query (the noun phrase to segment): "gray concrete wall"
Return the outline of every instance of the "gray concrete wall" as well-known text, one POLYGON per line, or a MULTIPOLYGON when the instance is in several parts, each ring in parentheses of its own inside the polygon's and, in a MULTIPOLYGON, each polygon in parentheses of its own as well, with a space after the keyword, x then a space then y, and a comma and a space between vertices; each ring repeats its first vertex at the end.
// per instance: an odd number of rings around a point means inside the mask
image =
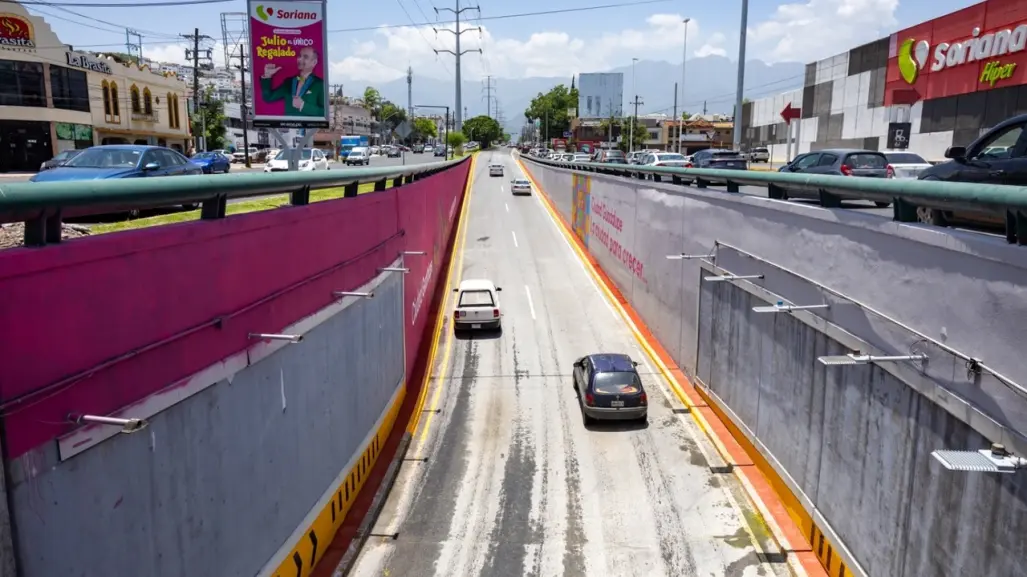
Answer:
POLYGON ((21 573, 24 577, 88 576, 218 577, 255 575, 294 531, 362 445, 404 377, 403 275, 391 273, 375 291, 375 299, 359 299, 308 332, 301 343, 285 346, 263 360, 152 417, 149 428, 137 434, 117 436, 62 463, 53 444, 9 465, 12 512, 17 530, 21 573))
MULTIPOLYGON (((1027 402, 1021 392, 988 373, 968 376, 962 354, 977 357, 1012 379, 1027 382, 1027 357, 1021 354, 1027 306, 1027 251, 983 235, 894 223, 877 216, 584 172, 592 211, 588 249, 683 368, 711 388, 805 500, 810 513, 818 513, 867 574, 887 576, 1027 575, 1020 560, 1027 557, 1027 478, 1023 475, 966 475, 945 471, 929 454, 936 449, 982 448, 1008 434, 1019 447, 1027 447, 1027 402), (795 304, 829 303, 831 308, 816 315, 849 336, 846 344, 789 316, 752 313, 752 306, 766 303, 727 283, 703 283, 699 260, 666 260, 666 254, 714 254, 716 265, 733 273, 766 275, 757 285, 795 304), (891 354, 926 353, 931 360, 922 372, 894 374, 876 367, 825 368, 815 358, 849 351, 856 340, 861 348, 891 354), (994 431, 987 439, 978 430, 994 431)), ((571 171, 525 161, 526 166, 570 223, 574 215, 571 171)))

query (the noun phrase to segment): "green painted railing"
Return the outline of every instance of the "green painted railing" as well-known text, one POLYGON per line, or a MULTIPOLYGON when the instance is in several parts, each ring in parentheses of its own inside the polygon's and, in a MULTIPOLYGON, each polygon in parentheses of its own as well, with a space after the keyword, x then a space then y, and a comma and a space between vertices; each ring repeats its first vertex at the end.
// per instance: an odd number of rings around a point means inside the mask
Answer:
POLYGON ((521 159, 558 168, 707 188, 712 185, 725 186, 728 193, 738 193, 740 186, 766 187, 770 199, 784 199, 788 190, 800 190, 817 196, 823 207, 839 207, 842 200, 856 199, 892 205, 894 220, 902 222, 919 222, 918 208, 927 208, 933 211, 973 213, 1004 219, 1007 242, 1027 245, 1027 187, 987 184, 979 184, 903 179, 859 178, 840 176, 797 174, 762 171, 655 167, 621 164, 558 162, 521 155, 521 159))
POLYGON ((289 194, 292 205, 308 205, 311 190, 344 187, 344 197, 356 197, 361 184, 374 183, 377 190, 410 183, 468 161, 466 157, 459 160, 411 165, 374 168, 348 168, 317 172, 251 173, 52 182, 23 182, 0 185, 0 223, 25 222, 25 245, 37 246, 60 241, 63 218, 68 218, 185 205, 201 204, 201 219, 225 218, 228 199, 248 198, 277 194, 289 194))

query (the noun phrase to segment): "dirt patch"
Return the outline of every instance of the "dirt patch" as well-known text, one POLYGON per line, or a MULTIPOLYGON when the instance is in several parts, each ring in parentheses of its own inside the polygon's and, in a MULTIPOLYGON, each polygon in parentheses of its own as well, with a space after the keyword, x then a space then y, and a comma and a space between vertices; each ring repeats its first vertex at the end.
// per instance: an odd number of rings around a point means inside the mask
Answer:
MULTIPOLYGON (((0 249, 19 247, 23 245, 25 228, 24 223, 10 223, 0 225, 0 249)), ((90 235, 90 230, 87 226, 64 223, 62 226, 62 240, 84 237, 90 235)))

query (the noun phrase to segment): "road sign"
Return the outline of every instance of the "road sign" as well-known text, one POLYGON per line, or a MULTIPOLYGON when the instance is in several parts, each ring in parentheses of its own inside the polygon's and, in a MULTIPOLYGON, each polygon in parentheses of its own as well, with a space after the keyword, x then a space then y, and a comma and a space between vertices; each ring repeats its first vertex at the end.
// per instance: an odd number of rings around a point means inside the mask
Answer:
POLYGON ((563 137, 565 138, 569 138, 572 136, 572 132, 570 131, 564 131, 563 133, 563 137))
POLYGON ((801 118, 801 108, 796 108, 789 102, 781 112, 780 114, 783 119, 789 126, 792 120, 796 120, 801 118))
POLYGON ((412 128, 409 121, 405 120, 397 126, 395 132, 400 135, 400 137, 404 139, 408 137, 412 131, 412 128))

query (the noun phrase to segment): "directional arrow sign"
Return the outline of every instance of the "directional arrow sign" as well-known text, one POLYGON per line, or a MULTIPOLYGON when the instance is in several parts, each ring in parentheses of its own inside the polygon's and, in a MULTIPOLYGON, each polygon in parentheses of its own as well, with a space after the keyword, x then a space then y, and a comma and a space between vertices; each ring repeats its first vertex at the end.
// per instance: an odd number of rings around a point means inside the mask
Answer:
POLYGON ((794 108, 790 102, 786 106, 781 112, 780 115, 786 123, 790 125, 792 120, 796 120, 801 118, 801 108, 794 108))

